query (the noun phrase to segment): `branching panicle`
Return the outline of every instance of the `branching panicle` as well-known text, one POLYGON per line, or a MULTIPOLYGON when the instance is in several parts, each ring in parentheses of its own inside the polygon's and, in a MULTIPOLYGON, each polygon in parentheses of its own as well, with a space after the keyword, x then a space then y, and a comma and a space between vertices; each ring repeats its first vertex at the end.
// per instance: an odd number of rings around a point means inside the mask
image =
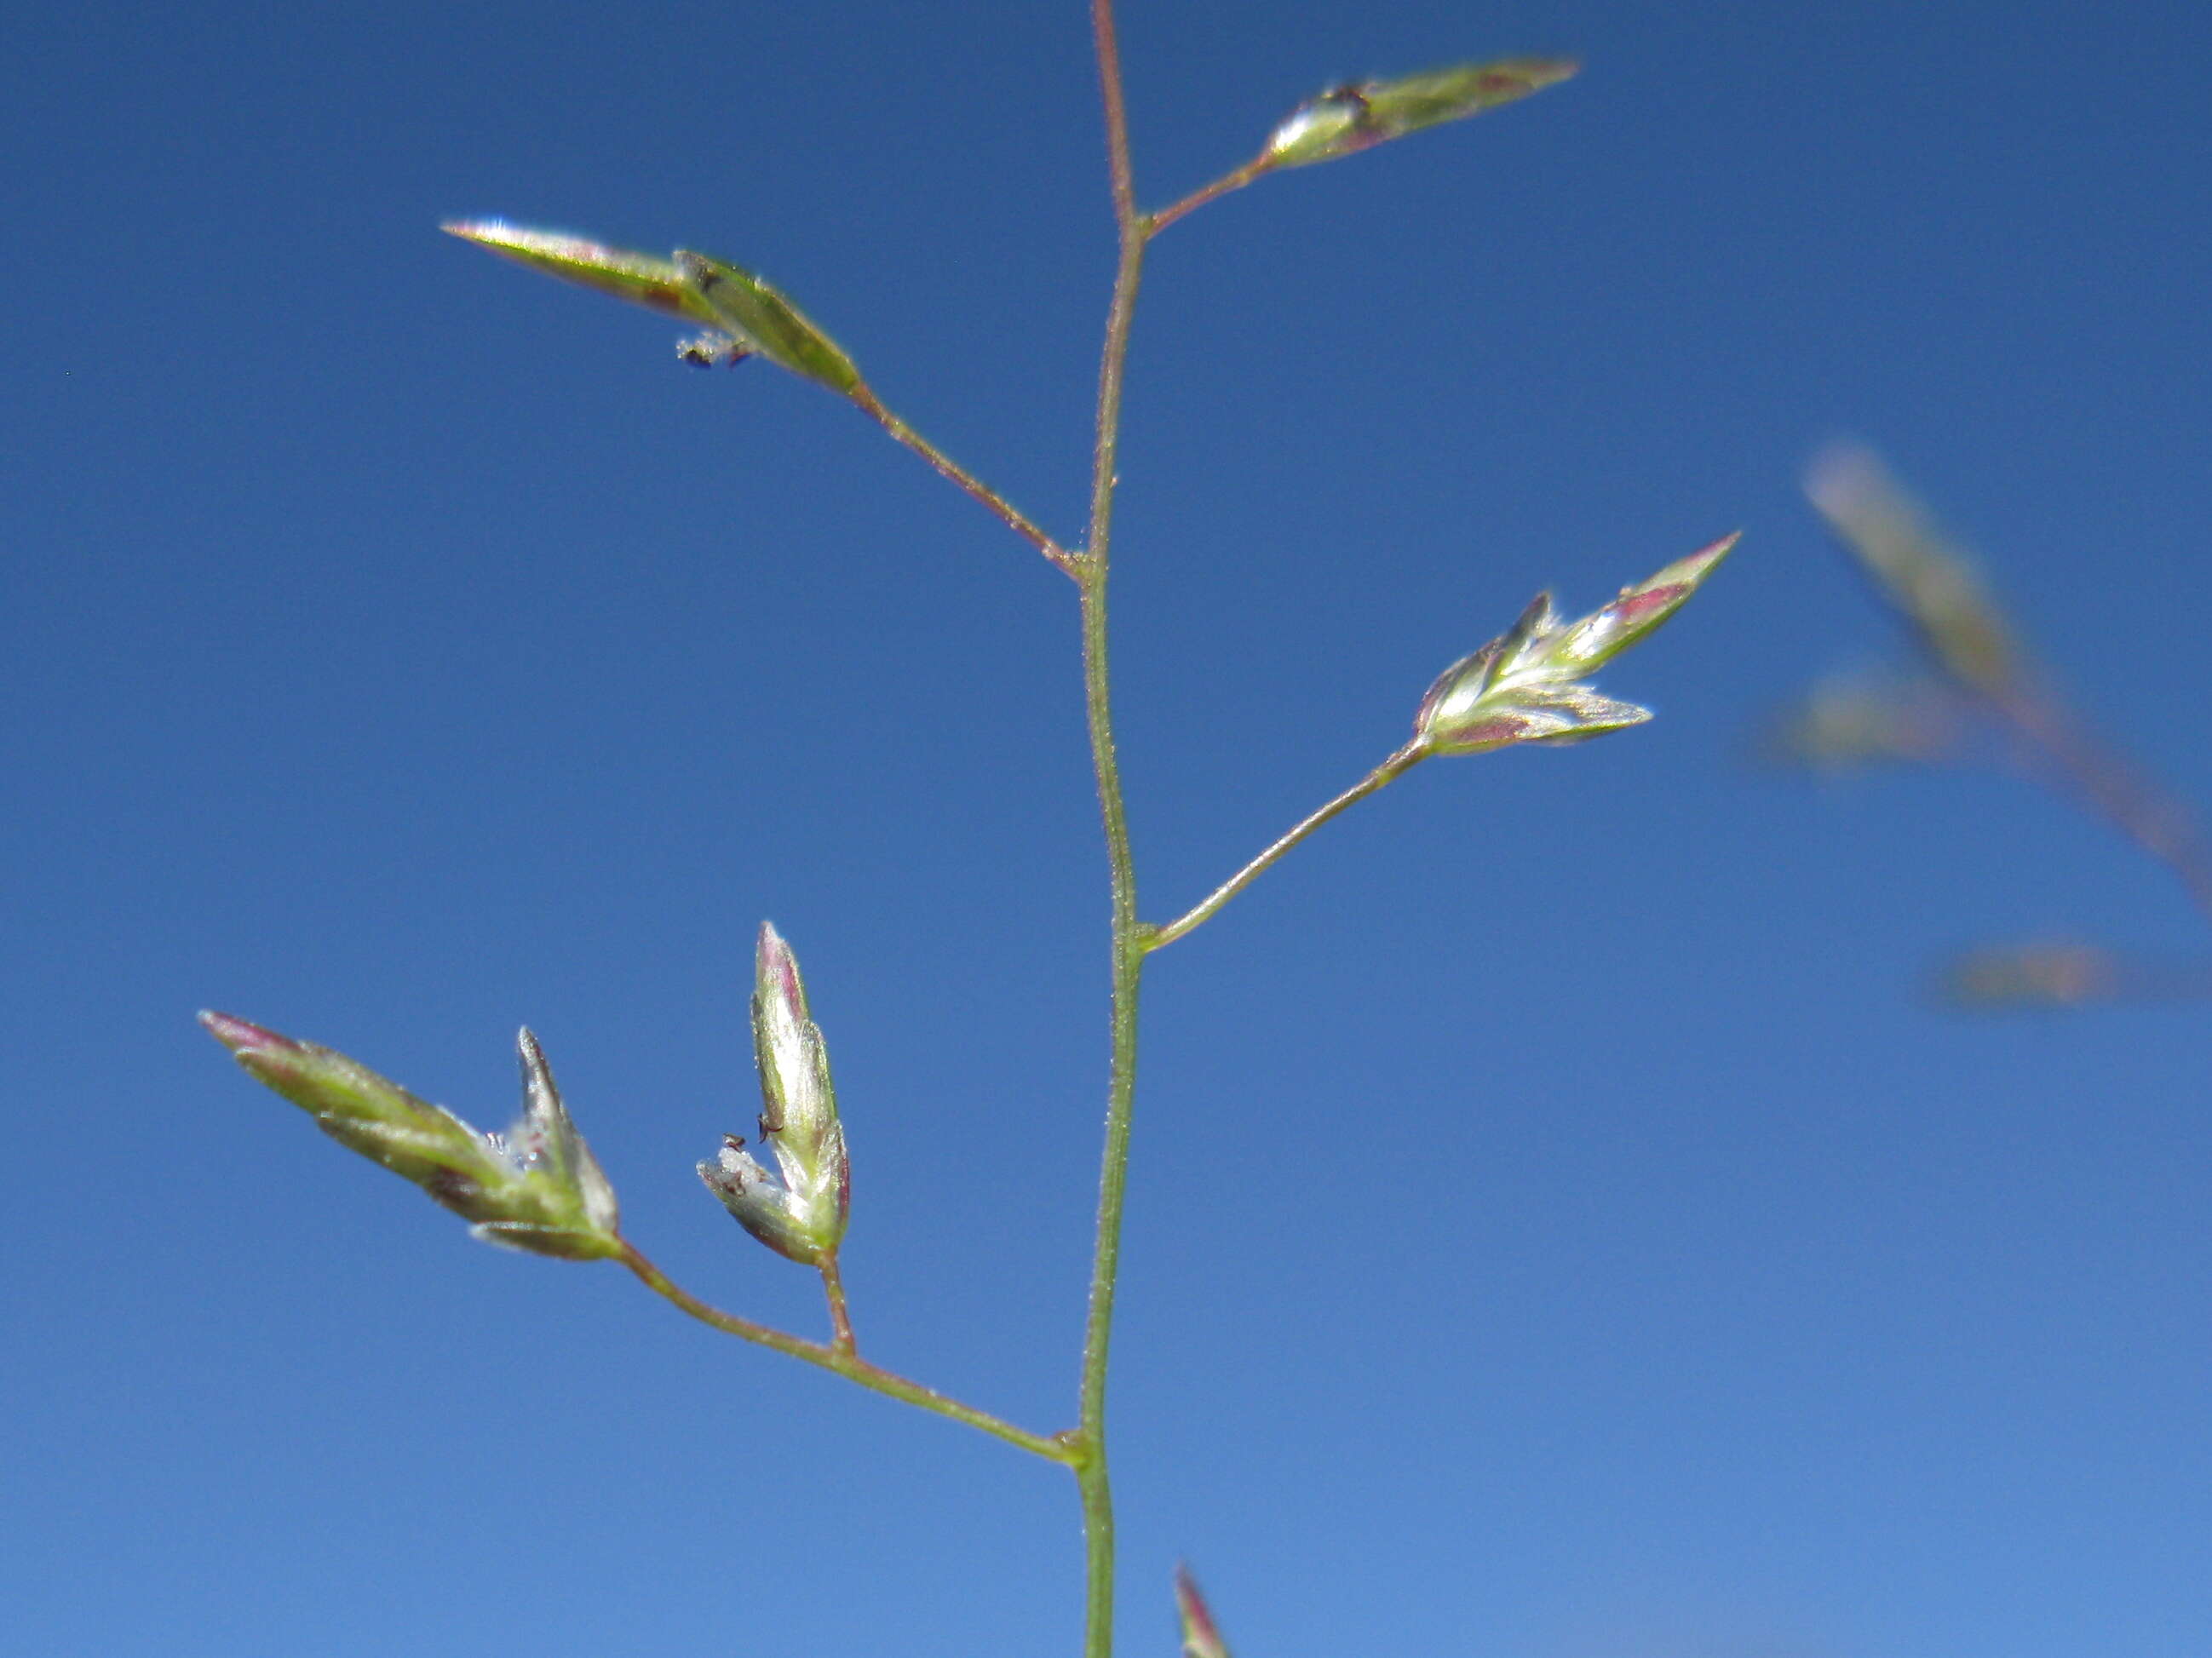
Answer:
MULTIPOLYGON (((1419 707, 1413 735, 1351 788, 1320 807, 1176 921, 1143 923, 1113 723, 1108 614, 1122 397, 1145 255, 1152 238, 1199 207, 1268 173, 1332 161, 1523 98, 1575 72, 1564 58, 1514 58, 1334 87, 1297 108, 1244 163, 1169 207, 1147 214, 1139 205, 1112 0, 1088 0, 1103 103, 1117 256, 1099 363, 1087 525, 1079 550, 1064 546, 890 410, 839 343, 785 294, 745 267, 687 250, 663 258, 495 219, 453 221, 445 229, 505 258, 702 330, 678 347, 680 360, 702 367, 757 358, 848 400, 1072 578, 1076 589, 1087 733, 1098 792, 1110 901, 1108 1113, 1075 1424, 1057 1434, 1036 1435, 863 1360, 857 1351, 838 1259, 850 1213, 850 1163, 825 1047, 789 945, 765 923, 757 938, 751 1020, 765 1163, 733 1133, 697 1173, 744 1230, 778 1254, 818 1269, 828 1300, 831 1339, 811 1341, 713 1308, 679 1286, 620 1234, 615 1195, 564 1108, 537 1040, 522 1033, 525 1111, 510 1132, 488 1136, 342 1056, 221 1015, 205 1018, 250 1072, 311 1113, 323 1131, 419 1186, 490 1241, 556 1256, 617 1260, 651 1290, 701 1323, 967 1425, 1071 1469, 1082 1502, 1086 1555, 1085 1658, 1108 1658, 1113 1638, 1115 1536, 1107 1440, 1107 1384, 1135 1096, 1138 995, 1146 957, 1200 926, 1319 826, 1430 757, 1583 739, 1649 720, 1649 711, 1595 692, 1587 677, 1671 616, 1729 552, 1733 537, 1675 562, 1599 610, 1569 623, 1540 595, 1507 631, 1446 670, 1419 707)), ((1228 1658, 1228 1649, 1194 1582, 1180 1571, 1174 1582, 1185 1658, 1228 1658)))

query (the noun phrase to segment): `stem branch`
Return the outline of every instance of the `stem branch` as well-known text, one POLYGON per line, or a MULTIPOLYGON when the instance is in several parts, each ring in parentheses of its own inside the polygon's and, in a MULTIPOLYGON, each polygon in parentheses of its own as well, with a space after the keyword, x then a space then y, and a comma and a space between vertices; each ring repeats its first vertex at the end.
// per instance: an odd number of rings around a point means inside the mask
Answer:
POLYGON ((822 1256, 817 1265, 823 1284, 833 1329, 833 1348, 849 1355, 856 1355, 856 1345, 836 1254, 833 1251, 822 1256))
POLYGON ((866 1388, 977 1429, 1042 1458, 1073 1466, 1076 1459, 1064 1437, 1036 1435, 927 1387, 862 1360, 848 1349, 808 1340, 717 1309, 683 1289, 626 1240, 618 1260, 656 1293, 693 1318, 716 1329, 839 1375, 866 1388))
POLYGON ((869 386, 861 382, 849 394, 855 404, 878 422, 891 437, 919 455, 939 473, 976 501, 1013 531, 1034 544, 1045 557, 1072 577, 1075 573, 1075 557, 1000 494, 959 465, 884 404, 869 386))
POLYGON ((1146 221, 1147 234, 1155 234, 1199 208, 1244 186, 1273 169, 1273 163, 1264 155, 1253 159, 1169 206, 1150 215, 1146 221))
POLYGON ((2164 865, 2179 878, 2200 913, 2212 920, 2212 852, 2186 808, 2099 738, 2067 710, 2032 689, 1980 689, 1979 693, 1998 716, 2052 767, 2061 781, 2127 839, 2164 865))
POLYGON ((1356 803, 1382 788, 1425 757, 1425 749, 1411 743, 1393 754, 1362 780, 1308 816, 1267 847, 1194 908, 1176 921, 1148 930, 1142 941, 1146 950, 1162 949, 1202 925, 1281 857, 1320 827, 1356 803))

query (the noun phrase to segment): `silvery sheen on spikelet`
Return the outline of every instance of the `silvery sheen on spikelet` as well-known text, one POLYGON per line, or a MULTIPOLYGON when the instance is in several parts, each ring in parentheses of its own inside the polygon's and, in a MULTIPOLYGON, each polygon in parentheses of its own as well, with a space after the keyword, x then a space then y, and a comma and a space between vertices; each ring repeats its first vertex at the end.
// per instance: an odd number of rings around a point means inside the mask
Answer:
POLYGON ((741 1136, 729 1135, 714 1160, 697 1165, 701 1178, 744 1228, 765 1245, 794 1261, 811 1265, 836 1252, 846 1228, 849 1206, 849 1168, 825 1047, 819 1029, 812 1023, 795 957, 771 924, 763 922, 759 935, 751 1016, 763 1103, 758 1127, 779 1168, 781 1184, 747 1151, 741 1136))
POLYGON ((471 1222, 471 1234, 486 1242, 562 1259, 590 1260, 620 1254, 617 1195, 568 1115, 538 1042, 526 1028, 518 1035, 524 1094, 524 1112, 504 1135, 479 1132, 450 1111, 428 1102, 335 1050, 290 1038, 232 1016, 205 1011, 200 1022, 255 1078, 309 1113, 323 1133, 420 1187, 434 1200, 471 1222))
POLYGON ((1652 717, 1649 709, 1609 697, 1581 683, 1586 676, 1655 630, 1683 604, 1734 547, 1738 537, 1733 534, 1668 565, 1643 583, 1624 589, 1613 602, 1570 624, 1559 619, 1548 593, 1539 594, 1507 632, 1446 669, 1430 688, 1415 715, 1415 742, 1425 756, 1475 754, 1520 744, 1559 744, 1578 741, 1642 723, 1652 717))

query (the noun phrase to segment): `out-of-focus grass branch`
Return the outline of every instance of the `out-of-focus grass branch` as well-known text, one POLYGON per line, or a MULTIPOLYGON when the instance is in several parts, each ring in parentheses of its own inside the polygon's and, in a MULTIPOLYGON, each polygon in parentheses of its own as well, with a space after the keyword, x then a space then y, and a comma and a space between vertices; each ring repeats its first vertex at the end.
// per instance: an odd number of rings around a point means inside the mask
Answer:
MULTIPOLYGON (((2212 851, 2191 811, 2134 763, 2063 697, 1986 586, 1975 566, 1870 450, 1839 444, 1820 453, 1807 474, 1808 498, 1881 603, 1907 627, 1924 665, 1923 672, 1828 682, 1776 726, 1767 747, 1778 756, 1826 767, 1890 758, 1931 762, 1954 758, 1977 722, 2002 738, 2021 770, 2106 823, 2173 873, 2201 914, 2212 922, 2212 851)), ((2099 999, 2197 999, 2212 993, 2212 968, 2135 962, 2097 945, 2048 944, 1974 950, 1951 965, 1942 986, 1948 999, 1970 1005, 2066 1005, 2099 999)))

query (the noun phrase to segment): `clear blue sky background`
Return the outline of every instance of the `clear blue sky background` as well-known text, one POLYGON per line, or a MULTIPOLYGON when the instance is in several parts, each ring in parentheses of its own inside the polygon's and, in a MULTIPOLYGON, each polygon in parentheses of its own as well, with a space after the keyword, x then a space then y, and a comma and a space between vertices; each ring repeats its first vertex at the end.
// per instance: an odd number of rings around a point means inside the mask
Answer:
MULTIPOLYGON (((500 214, 763 269, 843 340, 890 401, 1066 538, 1078 536, 1110 240, 1088 37, 1077 3, 588 6, 42 7, 6 25, 0 103, 9 203, 0 400, 0 906, 10 1240, 0 1282, 0 1648, 33 1658, 429 1654, 1036 1655, 1073 1651, 1079 1564, 1073 1494, 1058 1471, 693 1326, 617 1272, 500 1254, 242 1078, 189 1021, 210 1004, 341 1047, 484 1124, 513 1112, 513 1029, 537 1029, 644 1245, 708 1298, 811 1332, 817 1297, 713 1206, 690 1168, 757 1108, 741 1012, 752 928, 772 915, 798 948, 836 1057, 858 1171, 847 1272, 872 1354, 1040 1429, 1069 1418, 1103 1080, 1104 895, 1064 580, 846 407, 767 367, 687 373, 658 320, 512 270, 434 234, 441 216, 500 214)), ((1551 583, 1578 607, 1738 525, 1739 558, 1667 632, 1603 677, 1661 720, 1585 749, 1431 765, 1337 826, 1152 971, 1116 1395, 1127 1652, 1170 1651, 1170 1566, 1191 1559, 1244 1658, 1392 1652, 1524 1658, 2195 1658, 2212 1644, 2212 1031, 2197 1007, 1961 1021, 1919 998, 1927 963, 1972 940, 2070 932, 2183 954, 2205 941, 2166 873, 2022 782, 1956 772, 1824 789, 1747 767, 1747 732, 1811 672, 1895 642, 1798 498, 1803 459, 1837 431, 1873 439, 1974 544, 2077 695, 2187 796, 2212 799, 2204 715, 2212 150, 2201 6, 1129 2, 1122 21, 1143 195, 1158 203, 1237 161, 1296 100, 1334 80, 1517 51, 1580 53, 1581 80, 1480 121, 1253 188, 1162 239, 1139 318, 1117 574, 1120 708, 1147 913, 1175 912, 1395 744, 1426 681, 1551 583)))

